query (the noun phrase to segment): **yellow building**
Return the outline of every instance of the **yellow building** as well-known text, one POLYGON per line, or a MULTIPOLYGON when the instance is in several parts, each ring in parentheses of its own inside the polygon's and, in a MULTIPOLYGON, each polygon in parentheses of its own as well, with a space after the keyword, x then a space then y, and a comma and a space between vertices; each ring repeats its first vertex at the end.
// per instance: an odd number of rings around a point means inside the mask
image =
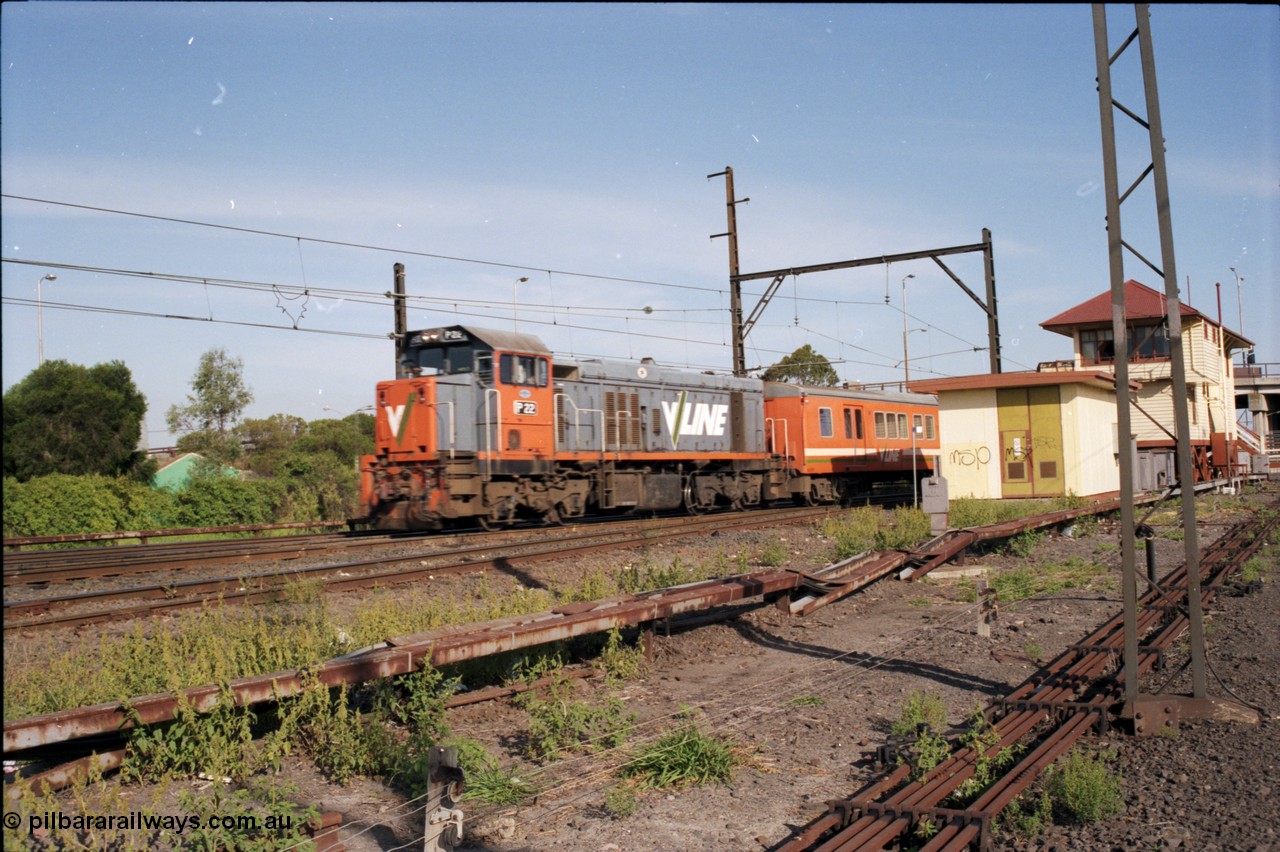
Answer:
POLYGON ((934 394, 938 397, 941 452, 939 468, 951 498, 970 497, 981 499, 1114 495, 1119 487, 1115 376, 1105 371, 1061 371, 988 374, 912 382, 911 391, 934 394))
MULTIPOLYGON (((1175 478, 1175 424, 1173 386, 1167 329, 1167 303, 1164 294, 1133 280, 1125 281, 1126 317, 1129 357, 1129 378, 1143 387, 1132 398, 1131 426, 1137 445, 1135 485, 1144 490, 1158 488, 1175 478)), ((1190 437, 1197 479, 1202 481, 1230 474, 1229 466, 1237 462, 1241 449, 1235 415, 1235 392, 1231 352, 1251 347, 1252 343, 1184 303, 1180 311, 1190 422, 1190 437)), ((1040 324, 1043 328, 1072 338, 1074 351, 1071 369, 1114 372, 1115 355, 1110 291, 1106 291, 1040 324)))

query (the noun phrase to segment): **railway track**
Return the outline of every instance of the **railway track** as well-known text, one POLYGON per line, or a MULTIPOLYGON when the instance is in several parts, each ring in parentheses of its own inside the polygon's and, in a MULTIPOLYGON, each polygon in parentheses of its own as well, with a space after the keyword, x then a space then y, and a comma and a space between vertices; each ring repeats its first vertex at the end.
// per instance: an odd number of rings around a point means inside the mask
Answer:
MULTIPOLYGON (((804 828, 797 836, 779 848, 785 852, 894 849, 926 821, 937 830, 920 848, 922 852, 958 852, 975 844, 988 849, 993 818, 1032 784, 1038 775, 1091 730, 1103 731, 1124 700, 1125 671, 1119 667, 1124 645, 1124 626, 1121 612, 988 709, 986 714, 998 739, 986 749, 960 748, 918 780, 911 780, 911 766, 902 764, 858 794, 828 802, 828 812, 804 828), (956 800, 958 790, 977 772, 980 760, 994 758, 1002 749, 1020 745, 1026 750, 1019 762, 971 801, 956 800)), ((1138 634, 1140 638, 1139 677, 1157 665, 1190 624, 1185 613, 1187 579, 1185 565, 1166 576, 1139 601, 1138 634)), ((1232 570, 1255 552, 1278 521, 1274 515, 1234 526, 1202 554, 1203 602, 1209 602, 1232 570)))
POLYGON ((812 520, 828 515, 836 507, 814 507, 759 510, 732 514, 689 516, 586 527, 538 529, 533 537, 512 532, 480 534, 463 539, 463 545, 431 553, 415 553, 332 564, 83 592, 4 601, 4 630, 26 632, 131 619, 203 607, 207 601, 216 600, 223 605, 249 605, 283 599, 290 584, 317 581, 327 593, 411 583, 446 575, 508 568, 515 563, 567 558, 604 550, 710 532, 812 520))

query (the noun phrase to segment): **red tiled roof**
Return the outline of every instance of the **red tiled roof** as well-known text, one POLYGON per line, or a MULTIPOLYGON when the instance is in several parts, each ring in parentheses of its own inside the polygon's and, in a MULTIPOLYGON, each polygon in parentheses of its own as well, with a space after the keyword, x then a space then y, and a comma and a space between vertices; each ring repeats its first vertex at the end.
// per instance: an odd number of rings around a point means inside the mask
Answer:
MULTIPOLYGON (((1112 322, 1111 292, 1108 290, 1039 324, 1045 329, 1070 336, 1072 328, 1097 324, 1108 324, 1112 322)), ((1130 278, 1124 283, 1126 319, 1159 319, 1166 316, 1167 306, 1165 295, 1130 278)), ((1206 317, 1198 311, 1184 303, 1179 305, 1181 317, 1206 317)))

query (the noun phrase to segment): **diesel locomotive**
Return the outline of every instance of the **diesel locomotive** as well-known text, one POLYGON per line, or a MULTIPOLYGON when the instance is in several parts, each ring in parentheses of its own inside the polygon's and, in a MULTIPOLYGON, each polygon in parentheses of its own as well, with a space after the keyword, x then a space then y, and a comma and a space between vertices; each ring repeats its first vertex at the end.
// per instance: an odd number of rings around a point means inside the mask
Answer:
POLYGON ((869 494, 876 483, 931 475, 938 457, 937 406, 933 396, 801 386, 669 368, 651 361, 560 360, 536 336, 457 325, 406 333, 398 348, 397 378, 376 386, 376 453, 361 458, 361 498, 365 522, 391 530, 437 529, 464 523, 490 528, 530 519, 554 523, 598 513, 682 510, 697 513, 723 507, 744 508, 786 499, 807 505, 849 500, 869 494))

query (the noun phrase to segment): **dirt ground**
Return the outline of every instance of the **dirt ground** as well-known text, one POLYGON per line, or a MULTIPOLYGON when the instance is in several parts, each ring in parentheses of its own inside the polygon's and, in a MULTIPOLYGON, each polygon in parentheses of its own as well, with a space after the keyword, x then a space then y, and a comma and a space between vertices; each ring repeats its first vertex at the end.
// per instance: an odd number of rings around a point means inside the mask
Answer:
MULTIPOLYGON (((880 774, 873 758, 909 695, 918 690, 939 696, 947 705, 949 723, 959 727, 974 707, 1001 696, 1120 609, 1119 556, 1114 527, 1104 523, 1084 537, 1047 536, 1025 559, 998 553, 972 556, 920 584, 885 580, 801 619, 769 606, 746 607, 731 621, 655 636, 643 675, 609 688, 601 677, 577 682, 577 697, 598 704, 615 695, 637 722, 624 748, 573 755, 543 767, 521 754, 529 717, 509 701, 494 701, 450 711, 452 733, 477 739, 504 762, 535 779, 542 792, 518 806, 500 808, 466 803, 464 848, 499 850, 745 850, 773 848, 825 810, 825 800, 852 795, 880 774), (606 796, 618 786, 617 767, 636 749, 688 721, 732 744, 744 761, 732 783, 639 794, 633 814, 618 818, 606 806, 606 796), (1108 565, 1110 572, 1082 588, 1002 605, 989 639, 980 637, 970 574, 979 569, 997 571, 1076 557, 1108 565)), ((1097 745, 1116 751, 1125 781, 1126 810, 1106 823, 1085 827, 1053 827, 1030 842, 1002 841, 1002 849, 1280 849, 1275 817, 1280 811, 1276 714, 1280 713, 1280 571, 1273 565, 1265 583, 1219 596, 1209 613, 1210 695, 1230 696, 1264 709, 1261 726, 1195 722, 1175 736, 1135 739, 1113 734, 1097 745)), ((423 834, 422 806, 372 778, 340 786, 326 782, 307 761, 294 756, 286 773, 306 801, 343 815, 342 841, 351 852, 417 847, 423 834)), ((712 558, 713 554, 759 553, 770 541, 781 540, 792 557, 785 567, 812 568, 829 562, 832 544, 810 525, 710 536, 697 541, 521 572, 521 583, 538 583, 543 572, 621 571, 642 558, 655 565, 712 558)), ((1157 563, 1162 573, 1182 563, 1183 544, 1172 535, 1157 536, 1157 563)), ((1201 544, 1209 542, 1234 515, 1201 511, 1201 544)), ((1152 691, 1178 670, 1176 659, 1143 688, 1152 691)), ((1186 675, 1175 677, 1164 691, 1189 692, 1186 675)), ((1276 506, 1276 487, 1249 499, 1276 506)))

